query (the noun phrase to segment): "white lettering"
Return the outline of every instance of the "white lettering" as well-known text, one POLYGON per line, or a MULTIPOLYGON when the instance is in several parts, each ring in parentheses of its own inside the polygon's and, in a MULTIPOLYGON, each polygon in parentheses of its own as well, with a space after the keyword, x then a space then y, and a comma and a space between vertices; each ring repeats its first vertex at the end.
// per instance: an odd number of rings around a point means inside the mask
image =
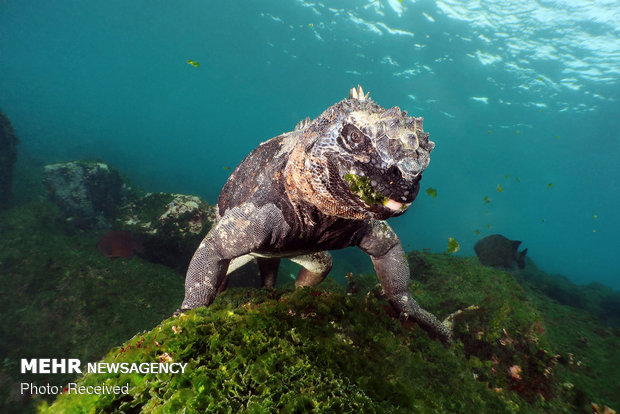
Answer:
POLYGON ((28 372, 35 373, 36 375, 37 371, 37 360, 35 359, 31 359, 29 360, 25 359, 21 359, 21 374, 24 374, 28 372))
POLYGON ((81 369, 80 368, 81 361, 78 359, 69 359, 68 362, 68 373, 82 373, 81 369))
POLYGON ((34 358, 32 359, 21 359, 21 373, 24 374, 28 372, 36 374, 55 374, 59 373, 63 374, 68 373, 82 373, 80 366, 80 359, 54 359, 44 358, 40 359, 34 358))
POLYGON ((50 359, 39 359, 39 373, 43 374, 47 374, 51 373, 50 371, 50 367, 51 363, 50 359))
POLYGON ((65 373, 66 371, 66 363, 65 359, 52 359, 51 362, 51 367, 52 373, 56 374, 57 373, 65 373))
POLYGON ((20 383, 20 390, 21 394, 34 395, 49 395, 58 394, 61 389, 57 386, 53 386, 49 384, 38 386, 33 383, 20 383))

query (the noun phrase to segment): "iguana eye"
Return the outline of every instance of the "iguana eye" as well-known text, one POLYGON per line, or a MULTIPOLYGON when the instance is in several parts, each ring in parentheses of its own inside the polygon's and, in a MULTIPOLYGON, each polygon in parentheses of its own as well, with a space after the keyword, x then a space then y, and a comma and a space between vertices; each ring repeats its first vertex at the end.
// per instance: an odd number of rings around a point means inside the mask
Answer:
POLYGON ((365 147, 365 141, 367 140, 364 134, 358 128, 351 124, 345 124, 339 138, 340 145, 344 148, 354 151, 358 151, 365 147))
POLYGON ((349 141, 353 144, 357 144, 361 143, 362 139, 362 135, 359 131, 355 130, 353 130, 349 135, 349 141))

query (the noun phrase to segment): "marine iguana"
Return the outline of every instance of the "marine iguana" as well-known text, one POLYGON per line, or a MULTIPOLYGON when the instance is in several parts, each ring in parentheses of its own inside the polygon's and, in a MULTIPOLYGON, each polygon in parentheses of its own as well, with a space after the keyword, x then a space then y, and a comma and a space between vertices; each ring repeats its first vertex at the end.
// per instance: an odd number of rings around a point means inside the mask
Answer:
POLYGON ((256 257, 263 286, 274 287, 281 257, 285 257, 302 266, 295 281, 295 287, 313 286, 321 282, 331 269, 332 261, 328 250, 357 246, 371 257, 376 273, 391 304, 403 317, 411 319, 446 343, 450 341, 450 329, 429 312, 421 308, 408 291, 410 271, 400 240, 385 219, 403 214, 417 195, 422 174, 429 163, 429 153, 435 146, 423 129, 423 118, 408 117, 406 112, 394 107, 386 110, 371 100, 359 85, 350 91, 349 97, 333 105, 312 121, 308 118, 298 124, 295 129, 264 142, 249 154, 233 172, 218 197, 216 223, 200 244, 190 262, 185 281, 185 298, 179 311, 210 305, 230 272, 256 257))

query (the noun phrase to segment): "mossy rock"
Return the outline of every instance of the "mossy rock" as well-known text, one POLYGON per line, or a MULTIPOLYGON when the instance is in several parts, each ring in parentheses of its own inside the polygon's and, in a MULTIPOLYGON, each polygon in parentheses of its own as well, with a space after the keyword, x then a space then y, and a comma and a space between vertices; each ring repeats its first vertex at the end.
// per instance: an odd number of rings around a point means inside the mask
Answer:
MULTIPOLYGON (((428 263, 427 287, 450 286, 431 292, 419 284, 412 284, 412 291, 428 309, 443 317, 455 311, 457 306, 478 304, 479 308, 462 312, 454 318, 455 342, 447 348, 413 323, 400 321, 384 298, 375 289, 372 294, 363 290, 352 296, 336 285, 294 290, 273 290, 231 289, 219 296, 211 307, 199 309, 165 321, 152 331, 140 333, 120 347, 112 349, 103 361, 131 363, 169 361, 188 363, 184 374, 87 374, 77 381, 82 385, 129 385, 128 395, 61 395, 52 406, 42 406, 40 412, 173 412, 183 409, 187 412, 293 412, 461 413, 568 412, 573 407, 554 397, 553 392, 557 387, 553 374, 552 358, 547 356, 544 339, 532 326, 541 321, 510 274, 487 269, 471 260, 463 260, 441 255, 426 255, 422 258, 428 263), (485 344, 487 354, 479 354, 466 345, 473 337, 485 344), (529 380, 539 378, 534 374, 550 367, 546 388, 529 380), (520 363, 522 380, 511 378, 507 368, 520 363), (487 356, 498 353, 497 364, 487 356), (511 343, 507 344, 505 332, 509 332, 511 343), (442 274, 448 268, 456 271, 442 274)), ((357 286, 374 287, 375 276, 358 276, 357 286)))
POLYGON ((99 228, 109 228, 119 206, 135 195, 135 191, 123 181, 122 177, 118 170, 102 162, 82 160, 45 165, 44 170, 43 181, 47 189, 49 198, 61 209, 67 219, 76 226, 83 229, 99 228))
POLYGON ((184 272, 197 246, 215 221, 215 213, 214 208, 196 196, 159 192, 161 193, 149 193, 128 203, 121 208, 116 220, 116 227, 130 231, 142 241, 143 247, 139 253, 148 260, 171 267, 179 271, 184 272))

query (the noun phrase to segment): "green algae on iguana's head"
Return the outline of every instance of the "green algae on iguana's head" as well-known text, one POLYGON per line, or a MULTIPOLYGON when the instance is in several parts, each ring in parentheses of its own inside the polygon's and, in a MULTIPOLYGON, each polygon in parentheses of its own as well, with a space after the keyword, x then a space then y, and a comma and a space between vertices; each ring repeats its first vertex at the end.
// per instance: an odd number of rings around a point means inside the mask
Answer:
POLYGON ((369 205, 378 204, 384 204, 387 202, 388 198, 377 192, 372 186, 369 178, 364 176, 348 173, 344 177, 350 187, 351 192, 357 196, 369 205))

